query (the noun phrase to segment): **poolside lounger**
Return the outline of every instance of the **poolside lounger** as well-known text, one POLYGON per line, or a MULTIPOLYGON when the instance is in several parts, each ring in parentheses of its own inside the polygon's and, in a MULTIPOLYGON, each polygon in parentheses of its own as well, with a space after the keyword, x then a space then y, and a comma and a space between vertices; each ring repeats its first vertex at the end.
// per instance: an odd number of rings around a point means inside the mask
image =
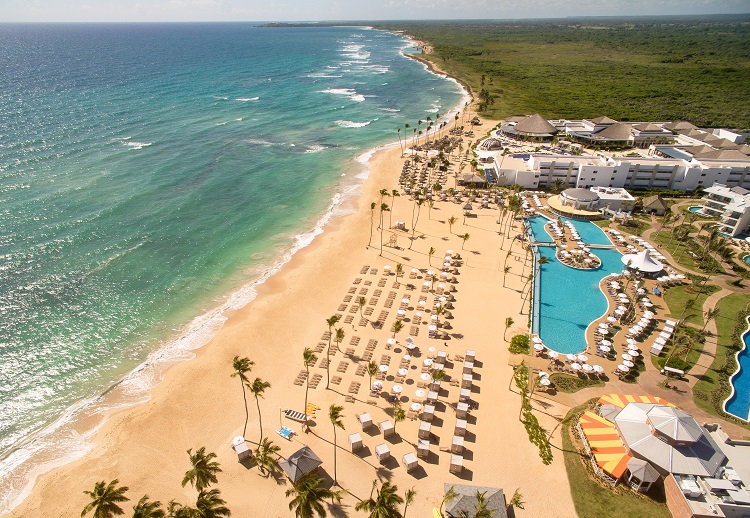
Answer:
POLYGON ((284 426, 282 426, 281 430, 278 430, 277 433, 284 438, 290 441, 291 441, 292 436, 296 433, 294 431, 284 426))

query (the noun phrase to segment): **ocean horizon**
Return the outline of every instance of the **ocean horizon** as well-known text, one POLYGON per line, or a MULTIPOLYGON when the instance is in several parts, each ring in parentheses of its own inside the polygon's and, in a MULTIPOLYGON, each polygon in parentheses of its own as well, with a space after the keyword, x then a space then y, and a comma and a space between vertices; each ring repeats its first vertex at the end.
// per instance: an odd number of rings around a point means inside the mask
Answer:
POLYGON ((340 214, 367 174, 367 161, 375 148, 399 142, 396 128, 447 113, 464 102, 464 93, 456 82, 428 72, 425 66, 402 55, 412 45, 404 36, 362 27, 262 28, 253 23, 149 24, 0 24, 0 62, 8 77, 0 86, 0 191, 4 207, 0 214, 0 312, 0 513, 15 506, 41 471, 78 457, 91 448, 89 440, 108 411, 143 401, 166 367, 193 357, 192 351, 208 342, 225 321, 224 311, 242 307, 255 297, 255 287, 311 242, 330 218, 340 214))

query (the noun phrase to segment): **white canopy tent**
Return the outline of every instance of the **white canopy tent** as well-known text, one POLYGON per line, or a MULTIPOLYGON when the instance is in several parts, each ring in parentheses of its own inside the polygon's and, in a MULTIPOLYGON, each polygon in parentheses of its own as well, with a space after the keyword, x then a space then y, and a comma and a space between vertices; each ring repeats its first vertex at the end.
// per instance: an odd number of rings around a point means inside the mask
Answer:
POLYGON ((664 267, 663 263, 652 258, 648 249, 645 249, 638 253, 624 255, 621 259, 624 264, 633 269, 636 269, 642 272, 651 273, 660 272, 664 267))

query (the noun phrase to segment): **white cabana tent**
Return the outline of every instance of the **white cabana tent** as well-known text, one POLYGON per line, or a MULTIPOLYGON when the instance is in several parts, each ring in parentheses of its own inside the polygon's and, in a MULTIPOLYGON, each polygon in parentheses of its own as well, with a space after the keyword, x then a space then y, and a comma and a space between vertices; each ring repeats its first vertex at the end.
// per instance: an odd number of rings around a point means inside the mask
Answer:
POLYGON ((636 269, 642 272, 651 273, 660 272, 664 267, 663 263, 652 258, 648 249, 645 249, 638 253, 624 255, 621 259, 624 264, 633 269, 636 269))

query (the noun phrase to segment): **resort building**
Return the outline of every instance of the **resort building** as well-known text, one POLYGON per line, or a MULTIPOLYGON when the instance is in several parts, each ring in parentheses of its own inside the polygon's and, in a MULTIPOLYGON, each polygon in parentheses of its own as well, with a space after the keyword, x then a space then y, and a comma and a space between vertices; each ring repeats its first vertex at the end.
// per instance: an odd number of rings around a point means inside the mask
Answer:
POLYGON ((596 186, 589 189, 599 196, 599 203, 598 208, 604 209, 615 212, 632 212, 635 205, 635 199, 625 188, 596 186))
POLYGON ((668 207, 667 203, 662 199, 660 195, 654 195, 643 198, 643 212, 649 214, 653 214, 657 216, 663 216, 665 213, 668 207))
POLYGON ((598 195, 590 190, 581 188, 568 188, 560 194, 560 200, 563 206, 570 206, 578 210, 588 210, 593 211, 598 207, 600 199, 598 195))
POLYGON ((524 140, 541 141, 552 140, 558 130, 538 113, 519 120, 515 119, 501 126, 500 132, 505 135, 517 139, 524 140))
POLYGON ((585 412, 579 420, 578 429, 596 472, 611 484, 626 483, 636 491, 647 492, 653 484, 663 477, 668 506, 674 517, 681 518, 716 516, 731 518, 750 516, 750 496, 746 489, 745 480, 750 481, 750 443, 732 441, 723 433, 718 425, 700 425, 690 415, 658 397, 609 394, 600 398, 594 411, 585 412))
POLYGON ((733 237, 741 234, 750 232, 750 190, 740 187, 729 187, 725 185, 716 184, 704 190, 706 194, 703 198, 704 205, 701 213, 721 218, 719 224, 722 232, 733 237))

